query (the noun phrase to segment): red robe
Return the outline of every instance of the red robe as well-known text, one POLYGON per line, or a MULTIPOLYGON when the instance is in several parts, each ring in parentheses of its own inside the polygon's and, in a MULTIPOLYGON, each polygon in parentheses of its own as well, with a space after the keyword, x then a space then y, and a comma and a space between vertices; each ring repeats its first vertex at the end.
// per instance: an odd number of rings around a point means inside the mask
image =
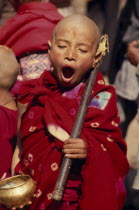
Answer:
POLYGON ((12 110, 5 107, 0 106, 0 179, 3 179, 10 176, 11 174, 11 162, 13 153, 16 143, 17 125, 17 111, 12 110))
POLYGON ((12 18, 7 21, 0 29, 0 45, 5 45, 9 47, 13 50, 17 57, 22 56, 27 53, 34 52, 47 51, 48 47, 48 43, 47 43, 51 38, 52 32, 55 26, 62 17, 57 11, 56 7, 50 3, 32 2, 30 2, 19 7, 19 8, 16 15, 12 18))
MULTIPOLYGON (((15 149, 16 142, 17 126, 17 111, 12 110, 5 107, 0 106, 0 180, 2 180, 6 178, 11 176, 11 163, 14 149, 15 149)), ((0 210, 4 208, 1 205, 0 204, 0 210)))
MULTIPOLYGON (((76 116, 84 89, 85 83, 81 83, 77 86, 71 89, 64 89, 59 87, 51 72, 44 72, 40 78, 34 80, 26 81, 19 92, 21 103, 29 103, 27 111, 22 115, 21 132, 21 139, 23 146, 21 160, 15 169, 16 173, 21 173, 30 174, 37 183, 36 192, 37 196, 30 207, 31 210, 48 209, 52 202, 51 198, 59 171, 62 158, 62 148, 63 144, 62 140, 66 139, 70 135, 76 116)), ((116 97, 114 88, 111 86, 105 86, 101 73, 98 73, 94 88, 92 92, 90 103, 80 137, 86 142, 87 148, 87 157, 86 161, 82 163, 81 172, 79 168, 80 164, 76 166, 77 171, 71 171, 64 195, 63 201, 70 201, 75 202, 79 201, 80 208, 83 210, 121 210, 125 199, 124 178, 128 171, 129 167, 126 155, 126 143, 122 138, 120 130, 118 126, 119 122, 119 118, 116 105, 116 97), (82 192, 80 196, 75 192, 81 183, 82 184, 81 189, 82 192), (75 188, 69 196, 65 196, 70 189, 75 188), (77 179, 72 180, 72 174, 75 179, 77 175, 77 179)), ((54 208, 50 207, 50 210, 60 208, 54 208)))

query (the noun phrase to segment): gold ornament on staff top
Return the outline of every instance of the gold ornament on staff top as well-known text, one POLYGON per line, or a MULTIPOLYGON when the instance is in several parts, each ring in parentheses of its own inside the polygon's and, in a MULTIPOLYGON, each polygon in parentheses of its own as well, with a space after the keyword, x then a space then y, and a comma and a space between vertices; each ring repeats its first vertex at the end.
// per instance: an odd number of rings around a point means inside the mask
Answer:
POLYGON ((108 36, 109 35, 105 34, 101 36, 99 46, 97 51, 98 53, 101 52, 103 57, 104 56, 105 56, 106 53, 109 52, 109 45, 108 36))
MULTIPOLYGON (((33 180, 29 175, 16 175, 18 176, 13 176, 8 178, 1 181, 0 182, 0 202, 9 208, 16 207, 16 208, 20 207, 20 205, 24 206, 28 204, 28 203, 32 198, 35 191, 36 184, 33 180)), ((97 51, 98 53, 101 52, 103 57, 106 53, 107 52, 109 52, 109 48, 108 37, 105 33, 104 35, 102 35, 100 39, 100 43, 97 51)))

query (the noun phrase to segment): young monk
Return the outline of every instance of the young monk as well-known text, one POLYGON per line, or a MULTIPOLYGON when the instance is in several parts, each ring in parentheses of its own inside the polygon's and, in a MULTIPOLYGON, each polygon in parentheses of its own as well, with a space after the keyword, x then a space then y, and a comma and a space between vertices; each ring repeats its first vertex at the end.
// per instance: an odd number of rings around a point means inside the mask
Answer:
MULTIPOLYGON (((13 152, 15 148, 16 143, 17 125, 17 109, 16 104, 14 98, 13 99, 10 91, 16 80, 19 68, 19 66, 15 57, 15 56, 12 51, 8 48, 4 46, 0 46, 0 180, 2 180, 10 176, 11 176, 11 164, 13 152)), ((0 204, 0 209, 3 209, 1 205, 0 204)))
POLYGON ((24 112, 23 105, 27 105, 26 110, 22 116, 20 131, 20 135, 13 159, 13 168, 15 168, 15 174, 21 173, 29 174, 37 183, 35 199, 29 209, 34 210, 44 209, 45 210, 73 210, 77 209, 86 210, 121 210, 125 199, 125 190, 123 182, 128 169, 128 163, 126 157, 126 145, 122 137, 118 126, 119 120, 116 104, 116 97, 114 88, 111 86, 106 86, 100 71, 97 75, 96 81, 93 89, 88 110, 80 137, 76 139, 70 138, 70 134, 78 111, 85 84, 89 74, 100 61, 101 57, 101 52, 97 51, 100 38, 100 34, 98 28, 93 21, 85 16, 79 15, 72 15, 61 20, 54 29, 52 38, 49 42, 49 54, 53 69, 52 71, 43 73, 39 79, 26 81, 19 92, 19 100, 22 105, 22 113, 24 112), (62 202, 56 204, 52 199, 52 195, 60 168, 61 162, 64 154, 69 158, 73 158, 74 162, 68 178, 63 197, 62 202))

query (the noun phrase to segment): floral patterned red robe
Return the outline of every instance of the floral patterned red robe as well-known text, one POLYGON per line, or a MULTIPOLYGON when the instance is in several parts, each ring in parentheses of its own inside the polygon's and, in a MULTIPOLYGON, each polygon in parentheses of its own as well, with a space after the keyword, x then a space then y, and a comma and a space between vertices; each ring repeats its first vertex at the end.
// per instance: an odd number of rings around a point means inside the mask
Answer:
MULTIPOLYGON (((21 140, 23 145, 23 149, 20 163, 16 166, 15 173, 21 173, 30 174, 37 184, 36 191, 36 195, 37 195, 29 209, 34 210, 59 209, 57 208, 52 208, 52 195, 60 167, 61 161, 63 156, 62 151, 63 141, 69 138, 76 116, 79 107, 85 84, 85 82, 80 83, 75 87, 71 89, 62 89, 57 83, 51 72, 44 72, 39 79, 30 80, 24 83, 19 92, 20 97, 19 101, 22 103, 28 103, 27 111, 22 115, 21 132, 21 140)), ((85 119, 82 131, 80 137, 86 142, 87 148, 87 160, 82 164, 82 168, 79 174, 73 172, 74 177, 79 177, 72 180, 71 175, 70 175, 63 200, 77 202, 78 199, 81 210, 121 210, 125 199, 124 179, 129 167, 126 157, 126 143, 122 138, 120 130, 118 126, 119 122, 119 118, 116 105, 116 97, 114 88, 111 86, 106 86, 100 72, 99 72, 93 89, 89 107, 85 119), (82 192, 79 199, 76 192, 74 197, 74 190, 70 194, 70 190, 75 189, 75 192, 81 183, 82 192)), ((78 165, 75 164, 77 169, 78 165)))

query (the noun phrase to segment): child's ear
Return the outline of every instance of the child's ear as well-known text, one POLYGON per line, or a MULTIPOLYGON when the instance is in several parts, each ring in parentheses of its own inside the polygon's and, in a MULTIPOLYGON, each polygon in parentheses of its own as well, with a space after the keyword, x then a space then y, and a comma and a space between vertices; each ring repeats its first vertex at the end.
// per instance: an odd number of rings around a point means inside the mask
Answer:
POLYGON ((48 53, 50 56, 51 46, 51 41, 49 39, 48 44, 48 53))
POLYGON ((102 56, 102 52, 98 51, 97 51, 93 61, 92 68, 94 68, 99 64, 101 60, 103 55, 102 56))

